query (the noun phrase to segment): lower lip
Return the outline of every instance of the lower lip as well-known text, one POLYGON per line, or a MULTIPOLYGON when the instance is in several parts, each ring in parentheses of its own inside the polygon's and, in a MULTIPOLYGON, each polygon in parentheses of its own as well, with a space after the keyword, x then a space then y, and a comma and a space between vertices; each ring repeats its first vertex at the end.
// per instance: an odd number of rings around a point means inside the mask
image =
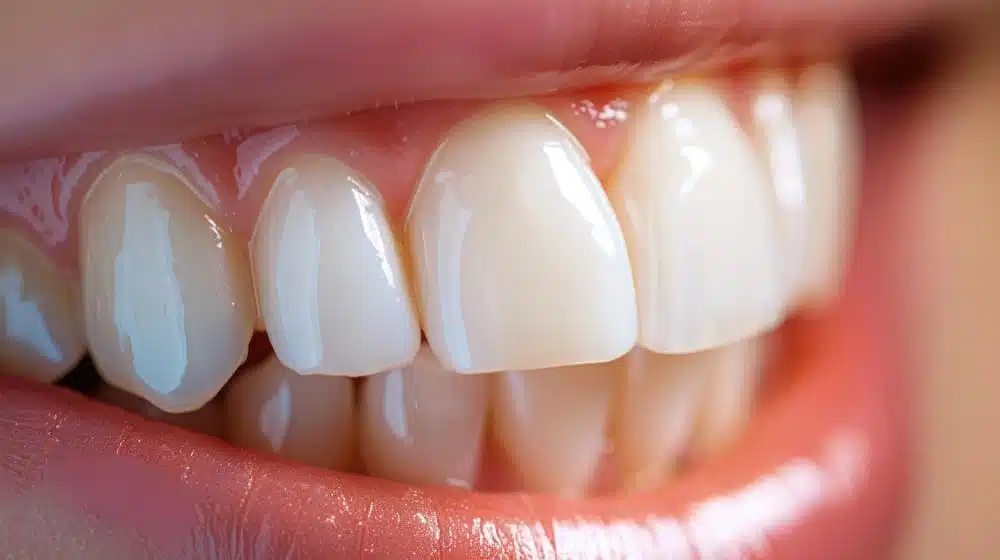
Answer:
POLYGON ((550 496, 472 493, 450 489, 413 488, 382 480, 319 470, 253 454, 216 440, 144 420, 65 390, 0 376, 0 520, 7 552, 69 549, 103 557, 263 557, 620 558, 747 558, 876 559, 888 556, 905 495, 908 397, 890 334, 885 237, 871 232, 890 216, 868 188, 861 213, 859 243, 841 307, 832 315, 818 320, 799 320, 789 328, 787 360, 779 366, 791 382, 769 395, 739 445, 656 491, 619 498, 573 501, 550 496))

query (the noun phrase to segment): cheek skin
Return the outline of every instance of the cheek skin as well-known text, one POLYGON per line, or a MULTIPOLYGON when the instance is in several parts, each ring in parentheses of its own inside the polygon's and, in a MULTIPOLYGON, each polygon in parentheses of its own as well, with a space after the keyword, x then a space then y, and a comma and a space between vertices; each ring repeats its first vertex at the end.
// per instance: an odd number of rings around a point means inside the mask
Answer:
POLYGON ((1000 425, 1000 410, 995 403, 1000 390, 996 333, 1000 332, 1000 224, 1000 165, 996 157, 996 132, 1000 126, 1000 67, 996 63, 996 25, 989 24, 979 33, 973 33, 960 62, 944 80, 923 111, 915 134, 921 141, 911 160, 911 200, 902 209, 899 231, 902 279, 907 283, 908 349, 918 384, 919 436, 915 506, 903 557, 918 560, 952 557, 987 557, 995 553, 995 529, 1000 520, 1000 441, 992 435, 993 426, 1000 425))

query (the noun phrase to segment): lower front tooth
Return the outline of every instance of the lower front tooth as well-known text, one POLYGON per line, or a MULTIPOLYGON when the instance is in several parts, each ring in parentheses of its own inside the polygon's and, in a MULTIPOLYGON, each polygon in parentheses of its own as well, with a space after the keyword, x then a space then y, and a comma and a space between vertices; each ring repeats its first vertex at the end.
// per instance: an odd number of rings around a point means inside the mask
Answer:
POLYGON ((301 375, 290 370, 271 355, 267 360, 249 367, 239 373, 226 389, 223 404, 227 438, 230 442, 253 449, 277 454, 285 458, 316 466, 340 470, 350 470, 356 466, 356 415, 354 381, 347 377, 301 375))
POLYGON ((76 286, 47 263, 39 251, 14 234, 3 231, 0 235, 0 373, 26 377, 45 382, 55 381, 70 370, 84 354, 85 347, 80 314, 80 297, 76 286))
POLYGON ((437 359, 425 345, 409 366, 365 378, 361 391, 361 448, 368 474, 407 483, 450 485, 471 488, 475 483, 479 471, 488 396, 488 379, 484 376, 466 376, 444 370, 437 359))
POLYGON ((606 447, 606 429, 613 396, 622 360, 609 363, 556 368, 532 371, 513 371, 494 375, 494 435, 504 447, 526 490, 557 493, 569 496, 581 496, 588 490, 604 455, 606 447))
POLYGON ((732 443, 746 425, 756 402, 762 372, 763 344, 760 339, 753 339, 701 354, 701 368, 706 376, 706 388, 700 404, 699 417, 692 444, 692 455, 704 456, 718 453, 732 443))
POLYGON ((109 383, 139 395, 167 412, 193 411, 212 399, 244 359, 253 330, 255 310, 246 246, 218 224, 205 204, 198 199, 180 172, 156 159, 133 155, 120 158, 100 176, 85 199, 81 214, 81 252, 86 332, 91 354, 103 377, 109 383))
POLYGON ((94 398, 100 401, 115 405, 121 408, 152 420, 176 426, 187 430, 217 437, 221 437, 223 433, 223 424, 221 406, 218 400, 211 401, 195 411, 177 414, 166 413, 150 403, 138 397, 105 384, 99 388, 94 398))

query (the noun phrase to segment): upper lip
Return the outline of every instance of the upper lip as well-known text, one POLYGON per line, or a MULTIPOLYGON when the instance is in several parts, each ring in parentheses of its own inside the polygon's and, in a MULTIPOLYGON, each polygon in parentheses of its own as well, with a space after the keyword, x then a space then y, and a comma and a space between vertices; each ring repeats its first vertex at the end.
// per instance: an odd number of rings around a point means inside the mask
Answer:
POLYGON ((503 2, 467 2, 463 0, 423 0, 399 3, 299 0, 276 3, 265 0, 183 0, 138 4, 124 0, 97 0, 83 4, 70 3, 53 10, 47 1, 12 7, 17 17, 0 19, 0 52, 17 54, 0 58, 0 81, 5 87, 0 103, 0 161, 59 155, 98 148, 125 147, 171 141, 243 126, 267 125, 385 105, 430 100, 525 95, 615 81, 644 80, 705 61, 712 56, 773 40, 790 53, 828 48, 877 37, 968 3, 937 0, 879 3, 859 1, 795 2, 789 0, 677 2, 662 0, 620 3, 603 0, 510 0, 503 2), (70 57, 65 45, 77 46, 70 57))

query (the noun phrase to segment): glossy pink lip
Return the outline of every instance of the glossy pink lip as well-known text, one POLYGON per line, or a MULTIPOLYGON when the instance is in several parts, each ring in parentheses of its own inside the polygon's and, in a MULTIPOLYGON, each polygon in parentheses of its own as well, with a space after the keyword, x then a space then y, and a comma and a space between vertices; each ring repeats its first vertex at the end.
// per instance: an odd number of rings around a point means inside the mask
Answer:
MULTIPOLYGON (((906 475, 905 390, 888 345, 881 249, 872 243, 861 243, 842 309, 830 317, 793 326, 788 342, 790 359, 781 366, 794 381, 770 397, 741 443, 727 455, 704 464, 655 493, 575 502, 548 496, 467 493, 459 490, 418 488, 280 462, 207 438, 143 420, 61 389, 5 378, 0 383, 0 504, 7 505, 3 525, 17 547, 52 546, 51 538, 72 538, 77 545, 123 557, 301 557, 305 558, 416 557, 481 558, 513 557, 646 558, 881 558, 886 555, 904 494, 906 475)), ((873 211, 865 211, 861 234, 871 222, 873 211)))

